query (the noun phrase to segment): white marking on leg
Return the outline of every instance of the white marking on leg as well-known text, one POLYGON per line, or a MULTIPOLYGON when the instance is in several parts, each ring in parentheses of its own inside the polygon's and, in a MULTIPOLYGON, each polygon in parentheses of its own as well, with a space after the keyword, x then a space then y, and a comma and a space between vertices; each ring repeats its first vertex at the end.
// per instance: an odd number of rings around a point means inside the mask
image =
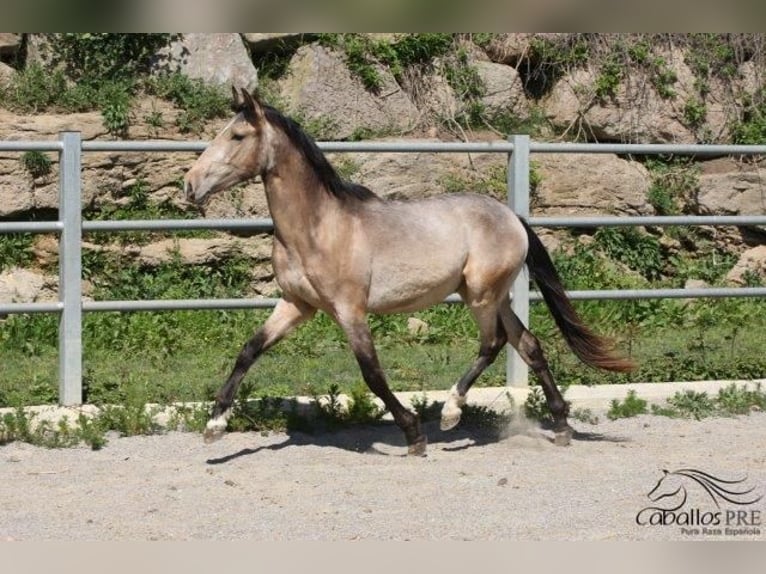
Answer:
POLYGON ((457 385, 453 385, 451 389, 448 397, 444 404, 441 414, 441 421, 440 426, 441 430, 449 430, 453 428, 459 423, 462 413, 462 406, 464 406, 466 402, 466 397, 459 394, 457 389, 457 385))
POLYGON ((227 422, 231 415, 231 408, 229 408, 220 415, 208 421, 204 433, 204 441, 207 443, 213 442, 222 438, 225 433, 227 426, 227 422))

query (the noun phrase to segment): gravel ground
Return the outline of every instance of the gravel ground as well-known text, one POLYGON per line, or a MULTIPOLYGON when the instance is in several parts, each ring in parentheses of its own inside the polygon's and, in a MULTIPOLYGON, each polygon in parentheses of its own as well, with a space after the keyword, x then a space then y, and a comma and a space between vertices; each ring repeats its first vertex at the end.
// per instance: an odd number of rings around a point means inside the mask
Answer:
MULTIPOLYGON (((401 433, 391 423, 320 435, 233 433, 216 443, 205 446, 198 434, 173 432, 155 436, 112 439, 100 452, 82 448, 49 450, 15 442, 0 448, 0 540, 360 540, 610 540, 765 539, 766 498, 747 507, 751 523, 758 522, 749 534, 690 534, 677 525, 637 526, 636 514, 650 503, 647 495, 666 470, 691 466, 726 479, 744 478, 761 493, 766 491, 766 413, 691 421, 648 416, 589 424, 573 421, 577 434, 570 447, 554 447, 549 432, 521 422, 499 435, 467 428, 441 433, 436 422, 425 425, 430 442, 426 458, 408 458, 401 433)), ((688 508, 716 511, 712 502, 689 486, 688 508)))

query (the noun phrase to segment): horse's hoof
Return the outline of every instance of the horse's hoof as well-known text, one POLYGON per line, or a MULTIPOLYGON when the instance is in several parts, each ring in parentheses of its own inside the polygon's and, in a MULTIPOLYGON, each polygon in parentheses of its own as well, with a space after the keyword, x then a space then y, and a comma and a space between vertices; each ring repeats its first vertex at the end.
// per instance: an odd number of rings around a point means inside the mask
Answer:
POLYGON ((226 429, 226 421, 213 420, 208 422, 203 434, 204 443, 209 444, 218 441, 224 436, 226 429))
POLYGON ((408 446, 408 456, 419 456, 421 457, 426 455, 427 441, 426 436, 421 436, 414 442, 408 446))
POLYGON ((442 412, 440 424, 440 429, 443 431, 447 431, 452 429, 457 426, 461 419, 462 411, 459 409, 457 409, 448 413, 442 412))
POLYGON ((466 402, 465 396, 461 396, 455 386, 453 386, 446 401, 445 402, 441 412, 441 417, 440 428, 443 432, 449 430, 455 427, 460 421, 462 413, 462 408, 466 402))
POLYGON ((555 432, 554 437, 554 444, 557 446, 569 446, 573 435, 573 429, 567 426, 566 428, 555 432))

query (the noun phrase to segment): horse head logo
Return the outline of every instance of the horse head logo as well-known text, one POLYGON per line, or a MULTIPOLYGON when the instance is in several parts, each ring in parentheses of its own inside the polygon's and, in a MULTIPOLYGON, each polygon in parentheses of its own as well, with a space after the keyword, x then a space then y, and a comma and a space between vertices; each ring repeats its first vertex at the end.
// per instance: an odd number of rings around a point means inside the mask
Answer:
POLYGON ((748 477, 732 480, 725 480, 699 470, 688 468, 684 468, 673 471, 663 470, 663 475, 647 496, 651 501, 657 503, 662 500, 673 507, 663 509, 670 511, 677 510, 686 502, 689 495, 687 487, 697 487, 707 494, 716 506, 720 508, 721 502, 725 501, 735 505, 747 505, 755 503, 762 499, 763 495, 755 492, 756 486, 748 488, 745 483, 748 477))

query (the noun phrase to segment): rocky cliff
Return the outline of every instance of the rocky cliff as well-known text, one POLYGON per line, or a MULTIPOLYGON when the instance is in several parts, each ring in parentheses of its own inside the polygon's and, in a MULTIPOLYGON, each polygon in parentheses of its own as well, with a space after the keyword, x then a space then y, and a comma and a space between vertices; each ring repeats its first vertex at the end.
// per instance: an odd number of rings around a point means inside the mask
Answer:
MULTIPOLYGON (((367 139, 490 140, 527 132, 536 140, 656 143, 765 143, 766 128, 764 35, 434 34, 245 34, 174 34, 156 49, 140 72, 150 78, 178 74, 218 86, 237 85, 259 90, 275 105, 296 118, 320 140, 367 139)), ((655 159, 600 155, 546 155, 535 158, 533 215, 694 213, 698 214, 766 214, 763 162, 759 159, 721 158, 685 163, 669 161, 659 170, 655 159)), ((73 111, 52 100, 34 110, 21 104, 18 95, 32 89, 30 69, 65 70, 61 91, 72 85, 72 71, 52 55, 50 35, 0 33, 0 140, 50 140, 63 130, 79 130, 85 139, 208 139, 226 122, 226 113, 192 123, 181 99, 164 97, 161 90, 134 89, 129 98, 103 104, 100 109, 73 111)), ((345 175, 388 197, 415 197, 464 189, 504 195, 504 157, 488 154, 332 154, 331 158, 345 175)), ((91 217, 131 205, 138 185, 147 202, 181 212, 188 209, 181 199, 179 181, 194 159, 193 154, 89 153, 83 157, 83 206, 91 217)), ((56 157, 51 154, 40 170, 18 152, 0 152, 0 218, 14 220, 44 217, 57 207, 56 157)), ((254 259, 253 291, 265 293, 272 291, 264 237, 245 250, 239 238, 221 233, 214 237, 169 241, 164 236, 123 251, 150 267, 163 259, 159 254, 170 248, 191 264, 237 252, 254 259)), ((721 248, 741 258, 731 279, 742 278, 743 268, 764 275, 763 234, 760 230, 725 228, 710 232, 721 248)), ((217 196, 207 210, 206 217, 262 217, 268 215, 262 188, 256 182, 217 196)), ((0 300, 32 300, 51 296, 52 279, 18 282, 19 269, 0 269, 0 300), (19 284, 40 286, 34 293, 22 293, 19 284)), ((56 258, 48 237, 35 238, 35 260, 56 258)), ((545 235, 549 245, 566 245, 572 239, 565 231, 545 235)), ((85 249, 104 250, 105 246, 88 243, 85 249)))

